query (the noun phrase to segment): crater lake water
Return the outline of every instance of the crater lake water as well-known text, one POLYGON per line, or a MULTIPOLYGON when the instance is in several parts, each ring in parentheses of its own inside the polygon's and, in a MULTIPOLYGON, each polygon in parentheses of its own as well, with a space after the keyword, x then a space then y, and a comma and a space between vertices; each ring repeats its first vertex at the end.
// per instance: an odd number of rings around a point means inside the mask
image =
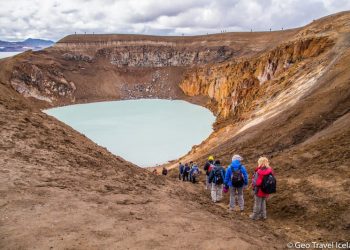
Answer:
POLYGON ((148 99, 140 99, 138 100, 116 101, 73 105, 49 109, 44 112, 60 120, 86 136, 99 145, 107 148, 110 152, 138 165, 142 167, 154 166, 158 164, 166 163, 167 161, 176 159, 185 154, 195 145, 200 143, 210 135, 212 131, 212 125, 215 121, 215 117, 208 109, 184 101, 176 100, 148 99))

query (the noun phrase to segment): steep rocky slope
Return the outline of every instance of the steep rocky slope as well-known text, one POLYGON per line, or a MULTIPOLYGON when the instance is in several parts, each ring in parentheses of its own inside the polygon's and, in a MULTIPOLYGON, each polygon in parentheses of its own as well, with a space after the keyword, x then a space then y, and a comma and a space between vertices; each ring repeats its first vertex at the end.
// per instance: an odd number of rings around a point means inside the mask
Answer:
POLYGON ((203 67, 189 72, 181 83, 180 87, 187 95, 192 96, 203 95, 208 96, 217 107, 216 112, 219 118, 224 119, 229 117, 238 118, 246 109, 251 108, 249 103, 263 98, 257 92, 265 87, 261 85, 271 85, 278 84, 280 89, 275 90, 263 93, 266 97, 277 95, 277 91, 289 88, 297 79, 310 74, 309 78, 318 76, 326 65, 315 58, 329 49, 334 44, 328 36, 322 37, 314 37, 287 42, 257 57, 251 58, 246 58, 216 66, 203 67), (314 65, 321 64, 306 70, 305 66, 310 60, 314 65), (297 73, 304 66, 303 72, 297 73))
MULTIPOLYGON (((168 37, 105 35, 68 36, 51 48, 37 52, 28 52, 0 62, 2 160, 3 164, 1 194, 5 197, 1 209, 5 217, 1 225, 2 246, 19 247, 25 244, 34 246, 33 235, 39 238, 40 246, 48 247, 51 239, 55 246, 63 247, 81 243, 77 248, 119 247, 131 246, 153 248, 196 246, 203 248, 219 247, 222 242, 227 240, 248 248, 274 245, 282 247, 286 241, 317 240, 348 241, 350 226, 349 210, 350 108, 350 73, 348 69, 350 62, 350 12, 344 12, 318 20, 302 28, 283 32, 233 33, 193 37, 168 37), (197 161, 202 164, 210 153, 227 165, 233 153, 242 154, 251 173, 259 156, 266 155, 270 158, 278 178, 278 192, 268 203, 270 220, 264 225, 249 222, 246 216, 231 216, 219 207, 211 205, 200 186, 180 185, 172 181, 154 177, 106 151, 59 122, 41 113, 39 108, 76 103, 141 97, 146 98, 179 98, 203 105, 214 111, 218 118, 214 133, 200 145, 194 147, 181 161, 197 161), (218 241, 210 243, 200 236, 205 231, 209 218, 218 241), (18 239, 15 233, 23 223, 29 223, 35 230, 25 230, 19 245, 10 245, 18 239), (184 229, 192 240, 179 242, 175 236, 184 229), (36 223, 36 216, 47 215, 36 223), (229 223, 233 221, 238 227, 233 228, 229 223), (237 235, 240 240, 225 235, 237 235), (81 232, 82 225, 89 225, 81 232), (129 178, 130 174, 141 178, 129 178), (71 217, 74 210, 78 216, 71 217), (60 208, 53 209, 58 202, 60 208), (5 228, 11 228, 8 234, 5 228)), ((252 207, 252 198, 247 194, 247 207, 252 207)), ((169 164, 168 168, 174 168, 177 164, 169 164)))
POLYGON ((228 164, 233 153, 241 153, 245 158, 245 162, 252 173, 258 156, 265 155, 271 158, 279 179, 279 192, 271 200, 271 215, 274 219, 276 228, 283 224, 290 228, 289 233, 294 234, 295 239, 305 236, 331 240, 346 240, 349 233, 350 224, 348 187, 350 174, 349 166, 350 152, 350 121, 349 117, 350 101, 350 76, 348 68, 350 61, 350 17, 348 12, 318 21, 299 31, 295 38, 258 57, 236 62, 199 68, 189 73, 180 85, 187 95, 206 95, 210 97, 219 117, 216 131, 204 142, 189 153, 182 161, 196 160, 202 163, 209 154, 213 154, 228 164))

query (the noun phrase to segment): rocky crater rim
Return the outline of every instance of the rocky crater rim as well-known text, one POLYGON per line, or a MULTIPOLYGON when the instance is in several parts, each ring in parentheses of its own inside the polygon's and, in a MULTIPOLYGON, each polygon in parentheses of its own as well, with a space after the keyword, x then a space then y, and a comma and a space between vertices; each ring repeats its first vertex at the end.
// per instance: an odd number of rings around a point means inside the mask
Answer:
POLYGON ((216 117, 216 124, 221 123, 221 127, 250 120, 243 130, 259 123, 264 118, 270 118, 290 107, 317 83, 326 68, 334 58, 334 53, 339 53, 341 48, 338 44, 349 30, 349 11, 321 19, 302 28, 275 32, 262 32, 228 33, 188 37, 165 37, 134 35, 70 35, 60 40, 51 48, 38 52, 29 52, 12 59, 1 61, 7 75, 0 80, 10 84, 19 94, 46 102, 45 107, 101 101, 141 99, 172 99, 187 100, 210 109, 216 117))
POLYGON ((204 35, 188 36, 162 36, 150 35, 128 34, 72 34, 65 37, 56 42, 54 46, 65 43, 86 43, 123 42, 135 42, 133 41, 142 42, 167 42, 174 43, 178 42, 183 43, 189 43, 196 42, 198 43, 210 41, 222 42, 222 39, 227 38, 227 41, 232 42, 232 38, 236 38, 240 40, 249 39, 256 37, 266 37, 274 35, 277 33, 281 34, 294 33, 299 31, 303 28, 296 28, 294 29, 289 29, 281 31, 274 31, 270 32, 266 31, 262 32, 232 32, 212 34, 204 35))

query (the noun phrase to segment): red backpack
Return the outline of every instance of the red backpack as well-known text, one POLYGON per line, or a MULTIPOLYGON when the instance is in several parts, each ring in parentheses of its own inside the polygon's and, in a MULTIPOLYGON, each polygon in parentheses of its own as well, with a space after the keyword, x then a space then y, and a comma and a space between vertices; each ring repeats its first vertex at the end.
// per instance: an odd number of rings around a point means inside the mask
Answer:
POLYGON ((208 168, 208 173, 209 173, 213 170, 215 166, 212 164, 210 164, 208 168))

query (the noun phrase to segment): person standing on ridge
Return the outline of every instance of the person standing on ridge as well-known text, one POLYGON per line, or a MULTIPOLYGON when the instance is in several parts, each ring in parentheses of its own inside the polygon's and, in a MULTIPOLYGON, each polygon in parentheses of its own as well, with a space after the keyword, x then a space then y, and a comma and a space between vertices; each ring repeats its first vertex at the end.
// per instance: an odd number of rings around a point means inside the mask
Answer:
POLYGON ((210 187, 209 180, 209 176, 210 172, 214 167, 213 162, 214 164, 214 158, 213 156, 209 156, 207 161, 204 166, 204 170, 206 173, 206 189, 209 189, 210 187))
POLYGON ((210 172, 209 177, 209 182, 211 185, 211 193, 212 201, 215 203, 222 200, 223 185, 225 176, 225 170, 221 165, 221 164, 219 160, 216 160, 214 164, 215 165, 214 169, 210 172))
POLYGON ((189 174, 189 181, 192 181, 191 176, 191 174, 193 166, 193 161, 190 161, 189 165, 190 169, 189 174))
POLYGON ((226 188, 229 188, 230 192, 230 203, 229 210, 233 212, 235 205, 235 196, 237 195, 238 204, 240 208, 240 211, 243 212, 244 210, 244 203, 243 190, 248 184, 248 175, 246 169, 241 163, 242 157, 238 155, 234 155, 232 158, 232 163, 228 167, 226 171, 225 179, 224 181, 226 188))
POLYGON ((166 176, 168 173, 168 171, 164 166, 162 170, 162 175, 166 176))
POLYGON ((183 180, 184 182, 186 178, 186 181, 189 181, 189 177, 190 167, 188 164, 189 163, 186 163, 184 169, 183 176, 183 180))
POLYGON ((180 181, 183 177, 184 167, 182 163, 180 161, 179 164, 179 179, 180 181))
POLYGON ((269 196, 269 194, 276 192, 276 180, 272 169, 269 165, 269 160, 265 157, 260 157, 258 161, 258 165, 253 176, 252 185, 254 192, 254 203, 253 212, 250 216, 251 220, 256 220, 261 219, 265 220, 267 218, 266 209, 266 200, 269 196))
POLYGON ((190 180, 193 184, 194 183, 197 181, 199 174, 199 169, 196 163, 193 163, 193 166, 190 171, 190 180))

